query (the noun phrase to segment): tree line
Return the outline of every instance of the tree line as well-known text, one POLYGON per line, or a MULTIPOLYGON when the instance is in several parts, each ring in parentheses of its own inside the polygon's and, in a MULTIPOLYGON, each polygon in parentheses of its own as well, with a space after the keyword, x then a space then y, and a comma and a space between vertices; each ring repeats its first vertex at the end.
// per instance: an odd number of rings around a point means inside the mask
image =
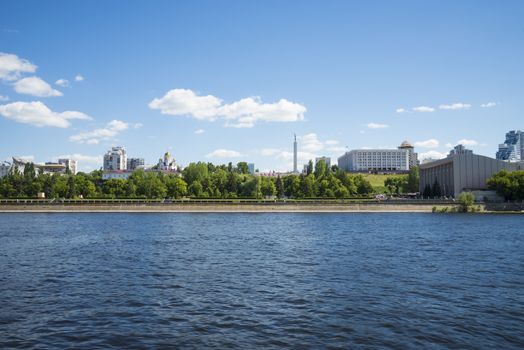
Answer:
POLYGON ((501 171, 492 176, 487 182, 488 188, 495 191, 506 200, 517 201, 524 201, 524 170, 509 172, 506 170, 501 170, 501 171))
POLYGON ((237 164, 215 165, 211 163, 199 162, 189 164, 180 175, 138 170, 132 173, 128 179, 118 179, 102 180, 102 170, 96 170, 90 173, 80 173, 73 175, 68 171, 65 175, 57 174, 38 174, 33 164, 28 162, 21 173, 14 167, 9 174, 0 180, 0 198, 35 198, 39 192, 44 192, 47 198, 179 198, 183 197, 204 198, 262 198, 266 197, 311 198, 337 198, 366 197, 374 192, 372 185, 361 174, 349 174, 335 166, 330 168, 321 159, 314 167, 311 161, 307 167, 305 173, 280 177, 255 176, 249 173, 247 163, 241 161, 237 164))

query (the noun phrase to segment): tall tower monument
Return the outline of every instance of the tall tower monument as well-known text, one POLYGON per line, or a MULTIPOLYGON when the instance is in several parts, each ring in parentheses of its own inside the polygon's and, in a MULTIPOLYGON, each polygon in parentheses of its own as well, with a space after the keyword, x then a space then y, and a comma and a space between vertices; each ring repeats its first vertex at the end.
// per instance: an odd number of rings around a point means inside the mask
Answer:
POLYGON ((293 152, 293 171, 294 173, 298 173, 297 162, 297 145, 296 134, 294 134, 293 152))

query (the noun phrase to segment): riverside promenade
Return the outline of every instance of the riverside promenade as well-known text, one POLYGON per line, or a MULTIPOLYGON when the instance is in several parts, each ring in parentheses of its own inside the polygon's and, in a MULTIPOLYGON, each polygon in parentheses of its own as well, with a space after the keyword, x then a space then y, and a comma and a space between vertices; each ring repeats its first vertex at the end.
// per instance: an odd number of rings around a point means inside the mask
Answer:
POLYGON ((440 208, 456 206, 457 202, 446 200, 386 200, 382 201, 365 199, 361 200, 267 200, 235 199, 231 200, 207 199, 175 200, 163 200, 127 199, 116 200, 108 199, 72 200, 42 200, 20 199, 18 200, 0 200, 0 212, 306 212, 310 213, 319 212, 432 212, 433 208, 440 208))

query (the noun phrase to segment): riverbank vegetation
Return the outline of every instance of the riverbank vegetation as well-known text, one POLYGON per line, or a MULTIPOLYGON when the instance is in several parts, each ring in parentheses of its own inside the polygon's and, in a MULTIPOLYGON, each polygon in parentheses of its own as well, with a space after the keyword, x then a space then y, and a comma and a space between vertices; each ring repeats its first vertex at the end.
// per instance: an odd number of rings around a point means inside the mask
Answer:
POLYGON ((329 169, 323 161, 319 161, 315 167, 308 167, 305 174, 271 177, 254 176, 248 172, 247 164, 243 162, 237 164, 217 165, 201 162, 189 164, 180 174, 170 174, 137 170, 127 179, 118 179, 102 180, 102 170, 97 170, 90 173, 66 174, 37 174, 33 164, 26 165, 22 174, 15 170, 0 180, 0 198, 35 198, 39 192, 45 193, 46 198, 180 198, 188 196, 194 198, 262 198, 266 197, 289 198, 344 198, 367 197, 374 193, 373 186, 360 174, 349 174, 335 167, 329 169))
POLYGON ((507 201, 524 201, 524 170, 509 172, 506 170, 501 170, 501 171, 492 176, 487 182, 488 188, 495 191, 507 201))

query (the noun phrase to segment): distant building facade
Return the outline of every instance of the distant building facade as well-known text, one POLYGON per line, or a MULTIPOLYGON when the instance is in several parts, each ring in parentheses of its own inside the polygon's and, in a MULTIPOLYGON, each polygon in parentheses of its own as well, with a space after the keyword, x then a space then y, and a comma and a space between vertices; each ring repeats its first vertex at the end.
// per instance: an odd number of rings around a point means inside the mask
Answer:
POLYGON ((405 140, 397 149, 371 149, 351 150, 338 158, 338 167, 343 170, 351 172, 407 172, 412 167, 418 165, 418 155, 414 151, 414 147, 405 140))
POLYGON ((135 170, 141 167, 143 167, 145 166, 145 162, 144 158, 128 158, 127 161, 127 170, 135 170))
POLYGON ((36 163, 20 158, 16 157, 12 157, 12 163, 9 171, 15 168, 17 172, 23 173, 26 166, 30 163, 32 163, 34 167, 36 176, 43 174, 65 174, 67 169, 66 165, 60 163, 52 162, 40 163, 36 163))
POLYGON ((315 158, 315 165, 320 161, 322 160, 327 166, 329 169, 331 166, 331 159, 330 157, 322 156, 324 157, 319 157, 315 158))
POLYGON ((513 162, 524 161, 524 132, 517 130, 513 130, 506 133, 506 137, 504 143, 499 145, 498 151, 496 154, 496 159, 513 162))
POLYGON ((0 164, 0 178, 2 178, 8 175, 11 170, 12 166, 11 163, 7 162, 3 162, 1 163, 0 164))
POLYGON ((248 172, 253 175, 255 174, 255 164, 253 163, 249 163, 247 164, 248 168, 248 172))
POLYGON ((118 171, 127 169, 127 155, 126 151, 124 147, 116 146, 118 147, 112 147, 112 149, 107 152, 104 156, 103 171, 118 171))
POLYGON ((72 174, 77 174, 77 161, 72 159, 68 159, 62 158, 63 159, 58 159, 58 163, 64 165, 66 168, 66 172, 68 168, 72 174))
POLYGON ((102 176, 102 180, 118 179, 122 179, 126 180, 132 175, 133 171, 127 170, 120 170, 118 171, 113 171, 103 172, 102 176))
POLYGON ((486 181, 493 175, 503 169, 510 171, 524 170, 524 163, 508 162, 474 154, 463 146, 459 145, 453 149, 446 158, 429 163, 420 165, 420 178, 419 189, 422 194, 427 185, 432 186, 437 182, 442 196, 451 197, 456 197, 463 191, 487 190, 486 181))

